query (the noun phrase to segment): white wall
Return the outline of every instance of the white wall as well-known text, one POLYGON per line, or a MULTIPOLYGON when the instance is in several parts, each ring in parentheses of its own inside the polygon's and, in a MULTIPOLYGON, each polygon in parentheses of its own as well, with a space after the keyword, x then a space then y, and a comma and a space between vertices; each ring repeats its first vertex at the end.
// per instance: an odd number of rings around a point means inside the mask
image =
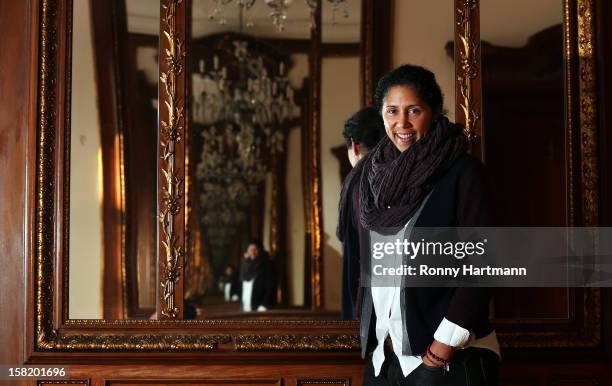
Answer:
POLYGON ((546 28, 562 22, 563 18, 563 5, 561 0, 539 0, 535 2, 531 0, 514 0, 510 1, 500 0, 482 0, 480 4, 481 26, 481 39, 497 45, 520 47, 527 43, 527 39, 535 33, 539 32, 546 28))
POLYGON ((324 304, 326 309, 335 310, 340 309, 342 258, 342 245, 335 235, 338 217, 338 202, 341 188, 340 171, 340 165, 337 159, 331 152, 331 148, 344 144, 342 133, 345 120, 360 109, 359 72, 359 57, 344 57, 340 58, 324 57, 322 61, 321 98, 321 159, 323 226, 322 244, 324 277, 324 304))
POLYGON ((394 67, 404 64, 413 64, 422 66, 432 71, 435 75, 444 95, 444 107, 448 112, 449 119, 454 120, 454 106, 455 102, 454 89, 454 65, 452 60, 446 53, 445 46, 447 42, 454 40, 454 0, 417 1, 409 0, 395 0, 393 15, 395 15, 393 33, 393 49, 392 62, 394 67))
MULTIPOLYGON (((304 184, 302 172, 302 130, 307 130, 307 127, 301 128, 296 127, 290 130, 287 141, 288 145, 286 185, 287 199, 287 212, 286 216, 287 232, 287 270, 289 278, 287 282, 288 290, 288 301, 290 305, 304 305, 304 290, 305 280, 304 276, 305 258, 305 238, 306 228, 304 208, 304 184)), ((294 64, 287 75, 292 86, 297 89, 301 89, 304 78, 308 76, 309 71, 307 54, 294 54, 290 56, 294 64)))
POLYGON ((102 252, 102 215, 100 202, 101 194, 100 132, 92 44, 92 32, 88 0, 76 0, 73 4, 72 81, 71 115, 70 213, 69 262, 69 318, 102 318, 102 271, 103 267, 102 252))
MULTIPOLYGON (((455 109, 454 66, 452 60, 447 55, 444 48, 447 42, 454 40, 454 21, 453 0, 420 1, 406 0, 394 0, 393 53, 393 67, 406 63, 421 65, 433 71, 445 97, 445 105, 450 119, 454 120, 455 109)), ((525 44, 528 37, 548 27, 561 22, 563 9, 562 2, 558 0, 512 0, 481 0, 480 4, 481 26, 481 39, 498 45, 521 46, 525 44)))
POLYGON ((286 216, 287 232, 287 270, 289 278, 287 283, 288 287, 288 301, 290 305, 304 305, 304 288, 305 282, 304 278, 305 256, 305 235, 306 229, 304 207, 304 199, 302 169, 302 132, 300 128, 293 128, 289 133, 288 137, 287 174, 286 182, 287 196, 287 212, 286 216))

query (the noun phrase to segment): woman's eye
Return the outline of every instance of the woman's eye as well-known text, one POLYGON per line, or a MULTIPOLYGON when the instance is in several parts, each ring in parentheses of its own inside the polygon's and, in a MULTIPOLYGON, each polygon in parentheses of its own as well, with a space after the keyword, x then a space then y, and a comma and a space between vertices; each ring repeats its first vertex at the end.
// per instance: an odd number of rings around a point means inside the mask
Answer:
POLYGON ((409 109, 408 112, 411 115, 416 115, 420 113, 420 110, 417 108, 411 108, 413 109, 409 109))
POLYGON ((387 115, 388 114, 392 115, 396 113, 397 110, 393 109, 388 109, 387 111, 387 115))

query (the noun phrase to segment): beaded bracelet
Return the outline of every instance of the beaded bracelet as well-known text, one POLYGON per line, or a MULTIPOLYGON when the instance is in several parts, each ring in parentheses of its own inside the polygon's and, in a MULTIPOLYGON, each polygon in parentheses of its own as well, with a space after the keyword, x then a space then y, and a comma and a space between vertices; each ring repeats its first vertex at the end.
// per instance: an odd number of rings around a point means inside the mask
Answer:
POLYGON ((430 348, 432 346, 428 346, 427 349, 427 355, 431 357, 438 362, 439 362, 445 365, 449 363, 449 360, 442 358, 436 355, 432 352, 430 348))

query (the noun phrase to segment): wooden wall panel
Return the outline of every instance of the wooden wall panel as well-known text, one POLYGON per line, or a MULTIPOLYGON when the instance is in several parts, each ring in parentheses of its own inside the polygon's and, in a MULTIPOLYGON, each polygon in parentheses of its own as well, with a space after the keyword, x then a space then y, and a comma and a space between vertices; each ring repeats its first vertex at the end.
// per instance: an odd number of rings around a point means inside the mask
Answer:
MULTIPOLYGON (((0 300, 0 340, 5 348, 0 353, 0 363, 22 364, 25 343, 24 324, 25 304, 32 301, 24 298, 24 252, 31 247, 25 233, 24 213, 32 210, 26 189, 25 176, 35 164, 35 139, 26 137, 29 127, 36 124, 36 92, 37 67, 36 56, 38 12, 38 1, 32 0, 13 1, 1 0, 0 5, 0 34, 3 38, 3 55, 0 55, 0 167, 0 254, 2 261, 0 300)), ((298 364, 290 364, 291 359, 281 360, 262 366, 231 363, 220 365, 195 364, 191 366, 160 366, 152 356, 151 365, 128 366, 122 365, 91 366, 73 365, 70 371, 75 380, 70 381, 12 382, 11 385, 47 385, 70 384, 99 386, 113 384, 142 384, 153 379, 176 385, 175 380, 199 384, 229 382, 224 384, 251 384, 256 381, 280 382, 284 385, 331 384, 360 385, 363 364, 357 359, 351 364, 321 366, 310 364, 305 359, 298 364)), ((522 351, 504 352, 505 360, 502 366, 502 385, 524 386, 529 385, 555 385, 564 386, 611 385, 612 381, 608 374, 612 343, 610 337, 611 304, 608 291, 604 291, 603 308, 603 345, 594 352, 562 350, 546 351, 522 351)), ((611 84, 610 51, 604 52, 602 48, 601 87, 611 84)), ((604 132, 609 131, 611 108, 600 108, 604 132)), ((608 22, 607 28, 600 24, 605 40, 601 47, 609 47, 612 27, 608 22)), ((602 207, 609 211, 610 196, 602 194, 602 207)), ((598 4, 610 14, 611 4, 598 0, 598 4)), ((604 170, 610 170, 610 156, 602 159, 604 170)), ((603 221, 609 226, 611 216, 607 215, 603 221)), ((612 98, 608 96, 604 103, 608 107, 612 98)))
POLYGON ((313 386, 334 385, 341 386, 362 385, 363 361, 351 364, 335 364, 283 363, 278 362, 267 365, 236 363, 229 364, 161 365, 154 364, 148 365, 78 365, 70 366, 70 376, 75 379, 89 378, 92 386, 135 386, 148 385, 163 386, 167 385, 196 386, 213 386, 217 385, 238 386, 249 385, 272 386, 313 386))
POLYGON ((251 386, 255 385, 270 386, 281 386, 281 380, 263 380, 259 379, 237 380, 224 380, 203 380, 199 381, 189 380, 173 380, 169 381, 159 380, 151 381, 153 380, 144 380, 135 382, 129 381, 108 381, 105 385, 112 386, 118 385, 123 386, 140 386, 144 385, 167 386, 215 386, 219 385, 238 386, 251 386))
MULTIPOLYGON (((25 194, 25 180, 26 160, 35 150, 35 145, 28 136, 28 128, 35 120, 35 106, 29 103, 35 96, 36 84, 36 67, 30 60, 36 57, 31 51, 36 41, 36 26, 31 1, 0 1, 0 36, 2 36, 2 52, 0 58, 0 137, 0 263, 2 267, 0 277, 0 341, 2 345, 0 352, 0 363, 10 365, 22 365, 24 351, 24 311, 25 307, 24 286, 24 252, 28 245, 24 233, 24 212, 31 209, 25 194)), ((11 381, 11 385, 26 385, 24 381, 11 381)))

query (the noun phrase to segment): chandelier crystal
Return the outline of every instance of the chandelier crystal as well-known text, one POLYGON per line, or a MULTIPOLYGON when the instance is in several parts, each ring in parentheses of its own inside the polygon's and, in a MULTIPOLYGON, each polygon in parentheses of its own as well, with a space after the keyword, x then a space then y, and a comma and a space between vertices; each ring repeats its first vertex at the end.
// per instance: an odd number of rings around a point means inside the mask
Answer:
POLYGON ((233 49, 226 65, 222 65, 219 56, 213 55, 212 68, 208 69, 203 59, 199 63, 199 72, 193 75, 194 97, 194 122, 200 129, 203 142, 200 161, 196 168, 196 175, 200 189, 200 201, 203 211, 201 222, 209 228, 234 228, 244 220, 251 201, 270 169, 270 164, 265 161, 284 151, 285 131, 288 122, 301 114, 294 100, 294 90, 287 77, 285 62, 272 63, 264 61, 263 57, 254 55, 249 50, 249 42, 237 38, 232 43, 233 49), (274 76, 270 74, 272 67, 278 67, 274 76))
MULTIPOLYGON (((293 0, 263 0, 270 10, 269 14, 273 24, 278 32, 283 32, 285 29, 285 23, 288 18, 287 11, 293 0)), ((233 2, 239 7, 241 12, 250 10, 254 5, 257 0, 211 0, 213 4, 213 8, 209 15, 209 19, 214 20, 218 20, 220 24, 226 24, 227 20, 224 15, 224 8, 233 2)), ((336 13, 337 9, 343 6, 343 15, 345 18, 349 17, 349 13, 347 3, 348 0, 326 0, 332 5, 332 23, 336 24, 336 13)), ((311 23, 311 28, 315 29, 316 25, 314 14, 317 8, 317 0, 304 0, 310 11, 311 23)), ((255 24, 251 20, 247 15, 246 27, 251 27, 255 24)))

